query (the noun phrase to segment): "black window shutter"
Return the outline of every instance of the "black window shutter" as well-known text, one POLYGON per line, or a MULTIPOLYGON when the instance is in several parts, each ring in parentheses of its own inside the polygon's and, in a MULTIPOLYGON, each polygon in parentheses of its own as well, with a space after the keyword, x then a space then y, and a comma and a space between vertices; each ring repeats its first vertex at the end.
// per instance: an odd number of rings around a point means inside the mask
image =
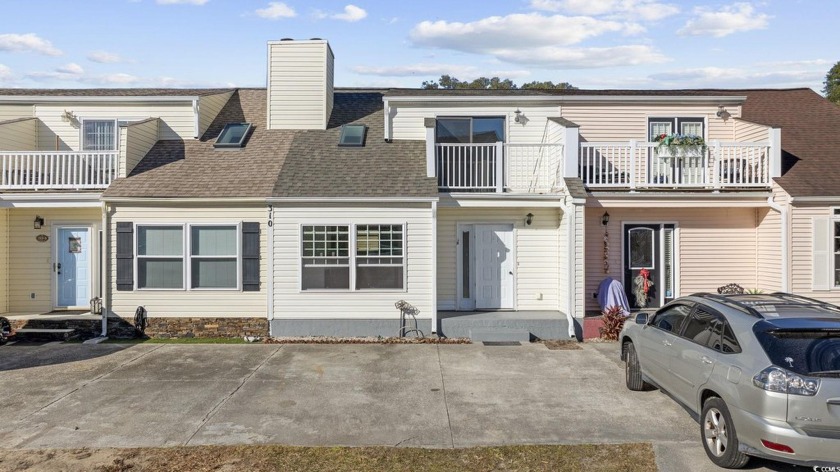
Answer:
POLYGON ((134 255, 133 251, 134 247, 134 238, 133 232, 134 226, 132 222, 118 222, 116 225, 117 236, 116 234, 116 271, 117 269, 116 283, 118 291, 132 291, 134 288, 134 255))
POLYGON ((242 222, 242 279, 243 283, 242 287, 243 291, 260 291, 260 224, 257 222, 242 222))

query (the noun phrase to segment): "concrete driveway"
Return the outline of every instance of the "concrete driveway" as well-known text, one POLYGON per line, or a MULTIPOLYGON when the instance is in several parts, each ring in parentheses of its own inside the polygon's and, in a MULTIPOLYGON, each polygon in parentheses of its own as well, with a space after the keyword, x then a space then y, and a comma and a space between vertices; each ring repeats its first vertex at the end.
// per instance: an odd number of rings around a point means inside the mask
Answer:
MULTIPOLYGON (((390 445, 446 448, 484 445, 523 444, 653 442, 661 470, 714 470, 698 442, 698 425, 668 397, 658 392, 629 392, 623 386, 623 373, 614 344, 584 344, 582 350, 548 350, 542 343, 519 346, 449 345, 106 345, 52 344, 38 346, 18 344, 0 347, 0 419, 0 446, 10 448, 125 447, 257 443, 279 443, 293 445, 390 445)), ((754 470, 791 470, 775 463, 757 461, 754 470)))

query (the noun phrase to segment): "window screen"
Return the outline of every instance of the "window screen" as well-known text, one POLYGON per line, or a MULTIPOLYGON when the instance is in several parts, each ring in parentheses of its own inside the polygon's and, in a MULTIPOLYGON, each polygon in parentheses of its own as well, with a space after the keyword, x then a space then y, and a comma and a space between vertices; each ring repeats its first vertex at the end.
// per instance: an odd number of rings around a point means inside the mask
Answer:
POLYGON ((82 142, 82 149, 88 151, 108 151, 116 149, 116 120, 83 120, 82 142))
POLYGON ((138 268, 137 287, 143 289, 180 289, 184 288, 183 228, 179 226, 137 226, 137 264, 138 268))
POLYGON ((302 290, 321 289, 350 289, 350 281, 349 226, 339 226, 315 225, 302 227, 302 290))
POLYGON ((192 226, 191 231, 190 248, 191 288, 228 288, 232 289, 238 287, 238 259, 237 226, 192 226))
POLYGON ((403 225, 356 225, 356 289, 402 289, 404 284, 403 276, 404 270, 403 258, 404 250, 403 246, 404 238, 403 225))

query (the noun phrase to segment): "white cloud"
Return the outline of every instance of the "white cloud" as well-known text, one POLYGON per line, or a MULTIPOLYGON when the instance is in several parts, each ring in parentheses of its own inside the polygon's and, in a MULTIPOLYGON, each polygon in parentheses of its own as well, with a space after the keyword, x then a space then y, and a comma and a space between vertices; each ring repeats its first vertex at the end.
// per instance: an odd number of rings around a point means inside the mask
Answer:
POLYGON ((93 62, 100 63, 115 63, 124 62, 124 60, 119 54, 99 50, 101 51, 94 51, 87 55, 87 59, 93 62))
POLYGON ((562 45, 570 45, 609 32, 622 32, 628 26, 619 22, 601 20, 589 17, 571 17, 559 15, 546 16, 538 13, 529 14, 513 14, 506 16, 494 16, 467 23, 442 21, 424 21, 416 25, 410 33, 411 40, 417 45, 457 50, 465 52, 480 52, 500 48, 520 48, 524 50, 537 46, 562 45))
POLYGON ((69 63, 59 67, 55 69, 56 72, 61 73, 73 75, 79 75, 84 74, 84 69, 79 65, 75 63, 69 63))
POLYGON ((625 45, 627 46, 570 48, 547 46, 532 48, 527 50, 517 49, 499 49, 491 52, 496 58, 508 62, 538 67, 576 69, 603 68, 608 67, 631 66, 667 62, 669 59, 649 46, 643 45, 625 45))
POLYGON ((7 66, 3 64, 0 64, 0 81, 7 81, 11 80, 14 76, 12 70, 7 66))
POLYGON ((88 80, 94 83, 98 83, 104 85, 126 85, 133 84, 141 80, 137 77, 126 73, 116 73, 92 77, 88 80))
POLYGON ((725 87, 812 87, 824 77, 824 71, 818 70, 798 69, 794 68, 781 70, 775 67, 767 67, 757 64, 738 68, 706 67, 674 70, 650 75, 649 78, 655 81, 661 86, 685 88, 706 87, 718 88, 725 87))
POLYGON ((44 39, 33 33, 23 34, 5 33, 7 34, 0 34, 0 51, 13 52, 32 52, 52 56, 59 56, 63 54, 60 50, 54 47, 50 41, 44 39))
POLYGON ((523 70, 493 70, 489 71, 484 68, 479 68, 475 66, 458 64, 428 63, 415 64, 398 66, 356 66, 352 69, 356 74, 385 77, 404 77, 437 78, 442 75, 449 75, 462 80, 471 80, 482 76, 486 77, 515 78, 528 77, 531 71, 523 70))
POLYGON ((205 4, 210 0, 156 0, 156 4, 164 5, 185 4, 196 5, 200 6, 205 4))
POLYGON ((331 18, 344 21, 350 22, 354 22, 359 21, 367 17, 367 12, 363 9, 357 6, 349 4, 344 7, 344 12, 332 15, 331 14, 331 18))
POLYGON ((581 15, 629 17, 634 20, 645 21, 656 21, 677 14, 680 10, 678 6, 672 4, 662 3, 655 0, 530 0, 530 7, 537 10, 556 12, 565 12, 570 14, 581 15))
POLYGON ((704 36, 723 37, 734 33, 766 28, 771 17, 766 14, 758 13, 751 3, 736 3, 730 6, 726 6, 716 11, 703 7, 696 7, 694 11, 695 17, 687 21, 685 25, 677 33, 681 35, 704 36))
POLYGON ((258 9, 254 12, 259 16, 266 19, 272 19, 289 18, 297 16, 295 10, 284 3, 280 2, 269 2, 268 6, 262 9, 258 9))

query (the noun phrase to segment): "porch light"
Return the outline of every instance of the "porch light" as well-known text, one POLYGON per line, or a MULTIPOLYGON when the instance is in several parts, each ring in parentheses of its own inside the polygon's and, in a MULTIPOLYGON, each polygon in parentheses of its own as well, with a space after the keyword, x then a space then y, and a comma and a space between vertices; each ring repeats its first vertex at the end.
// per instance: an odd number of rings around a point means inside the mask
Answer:
POLYGON ((529 226, 531 225, 533 220, 534 216, 532 213, 528 213, 525 218, 525 224, 529 226))
POLYGON ((610 218, 610 216, 608 212, 606 212, 602 215, 601 220, 601 222, 603 226, 607 226, 609 222, 610 218))
POLYGON ((522 112, 517 108, 514 113, 515 113, 515 117, 514 121, 517 123, 520 123, 521 121, 521 116, 522 112))
POLYGON ((61 116, 62 121, 67 122, 74 122, 78 119, 77 118, 74 112, 70 111, 69 111, 65 109, 61 116))
POLYGON ((33 224, 34 229, 41 229, 44 224, 44 218, 38 215, 36 215, 34 221, 34 226, 33 224))
POLYGON ((716 114, 717 117, 723 119, 725 122, 729 117, 730 119, 731 115, 726 109, 723 105, 720 105, 716 114))

